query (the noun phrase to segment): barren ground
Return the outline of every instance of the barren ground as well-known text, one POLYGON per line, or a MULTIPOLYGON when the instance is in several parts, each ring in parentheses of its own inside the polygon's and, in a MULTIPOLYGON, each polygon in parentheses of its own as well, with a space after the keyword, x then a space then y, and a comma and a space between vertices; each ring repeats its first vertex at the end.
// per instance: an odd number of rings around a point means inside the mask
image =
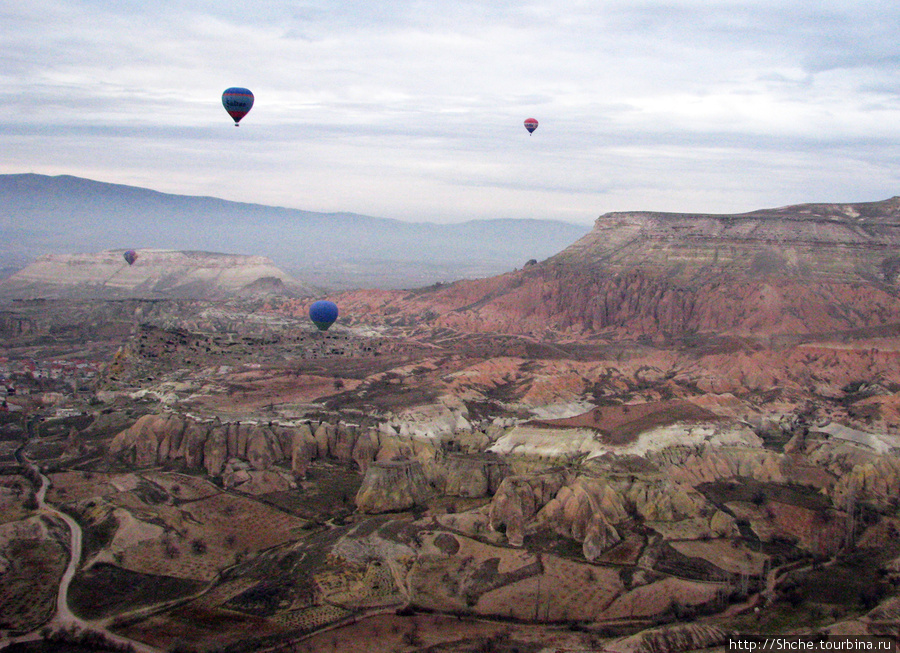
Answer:
POLYGON ((69 599, 77 615, 112 619, 114 631, 165 651, 536 651, 550 647, 592 650, 655 626, 707 623, 742 632, 784 633, 859 622, 898 592, 900 466, 894 444, 900 432, 900 346, 896 337, 814 335, 776 349, 737 338, 694 337, 692 343, 661 347, 648 342, 594 342, 588 338, 471 334, 414 322, 390 326, 336 325, 332 339, 301 331, 246 334, 205 330, 198 317, 190 327, 131 325, 97 343, 47 341, 44 333, 8 340, 0 353, 19 392, 6 398, 16 410, 0 415, 0 627, 10 634, 38 630, 48 617, 66 553, 64 533, 28 505, 30 485, 13 456, 22 443, 53 481, 46 499, 79 520, 86 550, 69 599), (250 424, 289 433, 256 468, 249 460, 250 435, 232 435, 235 454, 226 459, 233 476, 207 474, 204 443, 141 467, 109 451, 113 441, 145 415, 174 415, 206 425, 250 424), (374 462, 400 459, 419 462, 429 495, 403 511, 369 515, 356 512, 355 498, 374 462), (103 370, 95 379, 38 378, 28 370, 74 354, 96 356, 103 370), (524 429, 541 430, 543 450, 487 453, 524 429), (295 449, 293 436, 308 426, 311 440, 295 449), (251 480, 229 485, 239 472, 251 480))

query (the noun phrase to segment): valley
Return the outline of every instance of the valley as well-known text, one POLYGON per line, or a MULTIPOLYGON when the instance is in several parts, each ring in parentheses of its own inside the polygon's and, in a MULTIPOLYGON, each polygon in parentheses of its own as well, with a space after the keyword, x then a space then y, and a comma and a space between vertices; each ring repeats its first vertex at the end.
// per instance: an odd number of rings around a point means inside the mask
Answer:
POLYGON ((559 255, 498 277, 406 290, 359 290, 333 295, 342 315, 328 331, 318 331, 305 316, 311 299, 280 294, 220 298, 40 299, 9 301, 0 306, 0 386, 4 391, 0 428, 0 645, 11 651, 149 650, 222 652, 279 651, 729 651, 729 643, 773 636, 897 639, 900 628, 900 297, 892 271, 896 220, 890 204, 852 210, 797 208, 791 215, 815 214, 817 248, 798 246, 784 266, 763 252, 785 248, 779 213, 751 217, 766 228, 742 229, 740 215, 691 233, 688 258, 675 218, 601 216, 594 232, 559 255), (58 628, 56 594, 73 547, 70 527, 37 497, 46 488, 45 503, 76 521, 83 539, 67 600, 79 628, 58 628), (848 230, 831 224, 854 214, 882 225, 848 230), (633 231, 620 242, 602 237, 611 219, 633 231), (840 258, 849 247, 853 261, 816 267, 812 259, 840 258), (857 247, 854 234, 875 238, 884 247, 857 247))

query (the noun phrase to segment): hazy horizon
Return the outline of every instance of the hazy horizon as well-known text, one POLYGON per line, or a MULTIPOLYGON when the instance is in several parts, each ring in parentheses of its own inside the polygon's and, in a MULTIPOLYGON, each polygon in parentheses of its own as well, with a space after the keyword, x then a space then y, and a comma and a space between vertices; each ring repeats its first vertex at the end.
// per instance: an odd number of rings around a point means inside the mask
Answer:
POLYGON ((458 223, 408 222, 345 212, 321 213, 257 204, 237 203, 215 197, 169 194, 134 186, 126 186, 71 176, 0 175, 0 202, 5 209, 0 218, 0 267, 21 267, 43 254, 92 253, 113 249, 196 251, 265 256, 291 275, 319 286, 338 287, 366 285, 410 287, 474 276, 485 276, 515 269, 531 258, 542 259, 554 255, 588 232, 591 227, 558 221, 538 220, 477 220, 458 223))

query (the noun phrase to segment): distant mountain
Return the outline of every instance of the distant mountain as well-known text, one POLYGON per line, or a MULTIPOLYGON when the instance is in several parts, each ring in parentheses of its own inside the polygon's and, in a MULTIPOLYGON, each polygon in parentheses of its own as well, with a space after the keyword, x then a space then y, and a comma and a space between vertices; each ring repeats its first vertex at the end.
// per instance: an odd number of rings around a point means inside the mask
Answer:
POLYGON ((321 213, 229 201, 208 197, 172 195, 136 187, 99 182, 76 177, 18 174, 0 176, 0 266, 22 265, 46 254, 94 252, 111 249, 142 248, 225 252, 269 257, 275 265, 304 282, 332 288, 365 287, 401 288, 427 285, 435 282, 492 275, 517 268, 530 259, 547 259, 588 232, 590 227, 549 220, 484 220, 452 224, 412 223, 347 213, 321 213))

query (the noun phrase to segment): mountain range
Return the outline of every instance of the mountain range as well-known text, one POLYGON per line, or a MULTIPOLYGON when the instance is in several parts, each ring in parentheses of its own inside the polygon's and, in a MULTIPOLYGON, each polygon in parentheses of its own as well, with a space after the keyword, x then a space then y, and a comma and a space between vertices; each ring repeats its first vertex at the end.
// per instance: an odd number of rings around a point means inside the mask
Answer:
POLYGON ((96 253, 103 250, 135 248, 219 252, 268 257, 278 267, 301 282, 332 289, 362 287, 401 288, 502 273, 522 266, 527 260, 550 257, 589 231, 589 227, 551 220, 482 220, 451 224, 413 223, 348 213, 323 213, 228 201, 218 198, 168 194, 132 186, 106 183, 70 176, 16 174, 0 176, 0 266, 11 272, 46 254, 96 253))

